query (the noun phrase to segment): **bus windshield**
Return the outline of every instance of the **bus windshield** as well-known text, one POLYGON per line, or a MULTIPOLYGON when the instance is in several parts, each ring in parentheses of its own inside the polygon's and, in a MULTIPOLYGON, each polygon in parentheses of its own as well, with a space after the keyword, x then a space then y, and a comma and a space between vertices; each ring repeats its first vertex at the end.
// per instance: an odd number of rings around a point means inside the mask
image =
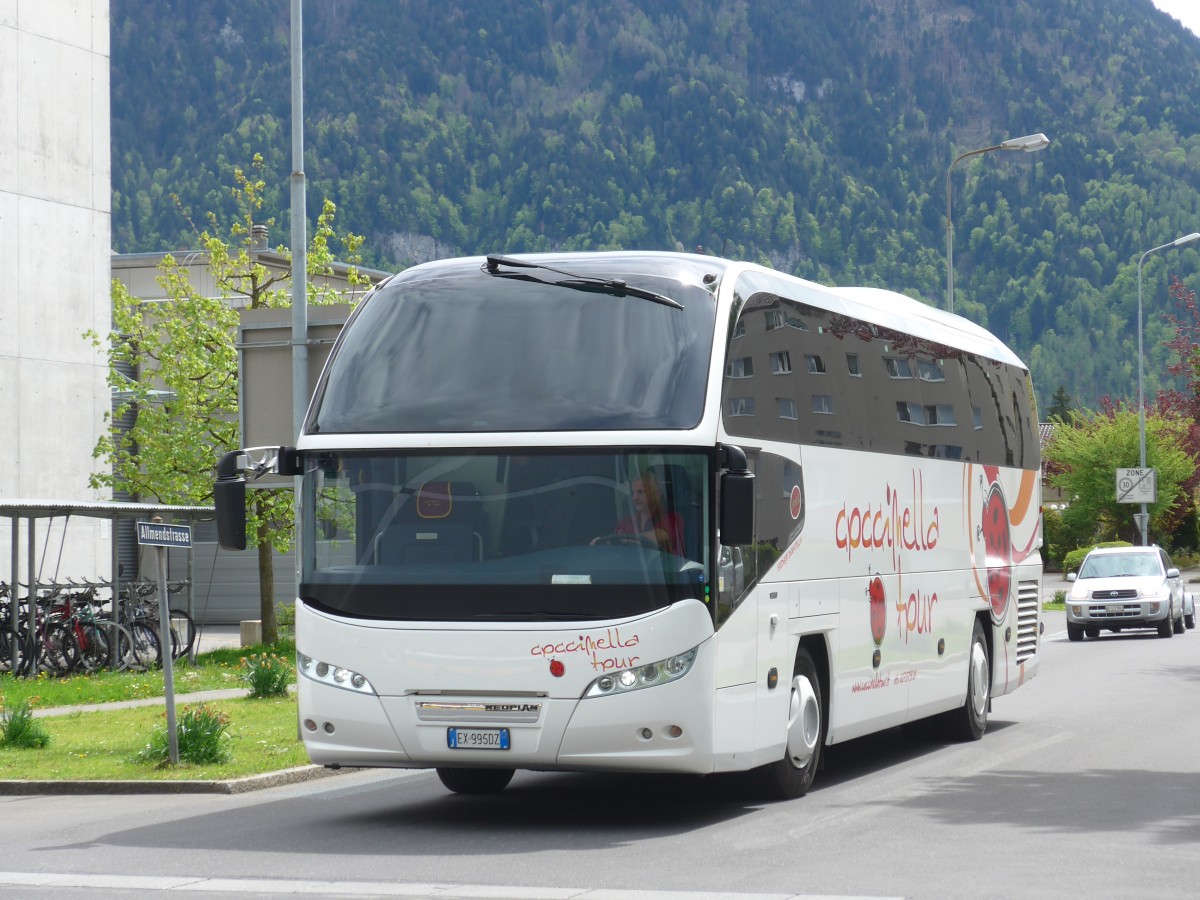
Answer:
POLYGON ((490 275, 471 260, 398 277, 363 302, 338 345, 316 393, 306 430, 311 434, 409 433, 455 433, 670 429, 693 429, 702 419, 715 322, 714 275, 717 266, 701 260, 681 260, 648 274, 636 259, 581 259, 565 263, 582 276, 601 275, 638 291, 623 295, 514 276, 510 271, 490 275), (645 299, 650 294, 667 298, 681 308, 645 299))
POLYGON ((385 620, 460 621, 596 620, 640 614, 689 598, 710 602, 710 455, 702 450, 622 449, 561 452, 322 452, 305 454, 303 551, 300 596, 307 603, 342 615, 385 620))

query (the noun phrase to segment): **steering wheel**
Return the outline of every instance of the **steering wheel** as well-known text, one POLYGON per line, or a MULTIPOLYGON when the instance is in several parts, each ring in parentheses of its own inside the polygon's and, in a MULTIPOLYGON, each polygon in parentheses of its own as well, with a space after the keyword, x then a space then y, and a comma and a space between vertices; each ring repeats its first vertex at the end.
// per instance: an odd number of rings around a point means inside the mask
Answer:
POLYGON ((591 543, 595 545, 636 545, 650 549, 656 550, 660 549, 657 541, 638 533, 630 533, 614 532, 594 539, 591 543))

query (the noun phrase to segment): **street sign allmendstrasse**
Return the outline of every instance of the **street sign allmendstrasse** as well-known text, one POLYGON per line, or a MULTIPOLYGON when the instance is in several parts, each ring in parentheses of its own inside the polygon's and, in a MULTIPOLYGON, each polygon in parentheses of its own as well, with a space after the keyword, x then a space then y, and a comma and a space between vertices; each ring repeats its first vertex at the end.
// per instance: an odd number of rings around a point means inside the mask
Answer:
POLYGON ((190 526, 137 521, 137 538, 139 545, 144 546, 175 547, 188 548, 192 546, 192 532, 190 526))

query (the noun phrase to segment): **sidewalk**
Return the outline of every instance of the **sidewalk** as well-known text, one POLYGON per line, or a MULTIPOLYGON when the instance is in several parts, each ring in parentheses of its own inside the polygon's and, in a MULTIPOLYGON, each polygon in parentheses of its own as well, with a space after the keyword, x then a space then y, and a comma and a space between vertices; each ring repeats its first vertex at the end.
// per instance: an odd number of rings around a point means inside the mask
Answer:
POLYGON ((201 653, 224 648, 240 646, 241 637, 239 625, 206 625, 197 627, 197 653, 201 653))

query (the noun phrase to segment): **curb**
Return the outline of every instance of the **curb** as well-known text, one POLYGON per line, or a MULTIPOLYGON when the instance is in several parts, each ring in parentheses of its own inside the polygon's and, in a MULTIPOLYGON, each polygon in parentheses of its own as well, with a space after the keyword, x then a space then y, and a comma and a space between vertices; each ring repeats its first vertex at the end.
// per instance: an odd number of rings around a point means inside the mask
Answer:
POLYGON ((230 795, 303 782, 329 776, 360 771, 356 768, 331 769, 315 765, 308 765, 290 769, 222 781, 194 780, 163 781, 147 780, 94 781, 46 780, 0 780, 0 796, 35 795, 133 794, 215 794, 230 795))

